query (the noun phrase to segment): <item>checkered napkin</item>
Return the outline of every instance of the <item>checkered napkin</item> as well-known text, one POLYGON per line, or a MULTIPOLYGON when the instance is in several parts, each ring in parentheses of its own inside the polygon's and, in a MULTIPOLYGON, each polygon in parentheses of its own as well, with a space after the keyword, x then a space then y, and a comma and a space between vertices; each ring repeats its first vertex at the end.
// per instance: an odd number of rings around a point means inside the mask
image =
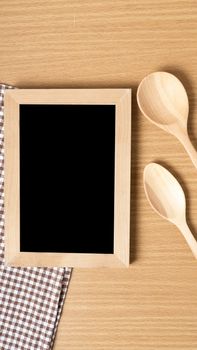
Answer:
POLYGON ((4 93, 7 88, 13 88, 10 86, 0 84, 0 350, 43 350, 52 348, 54 339, 62 309, 71 274, 71 268, 18 268, 6 267, 4 264, 4 208, 3 179, 3 164, 4 160, 3 145, 3 111, 4 93))

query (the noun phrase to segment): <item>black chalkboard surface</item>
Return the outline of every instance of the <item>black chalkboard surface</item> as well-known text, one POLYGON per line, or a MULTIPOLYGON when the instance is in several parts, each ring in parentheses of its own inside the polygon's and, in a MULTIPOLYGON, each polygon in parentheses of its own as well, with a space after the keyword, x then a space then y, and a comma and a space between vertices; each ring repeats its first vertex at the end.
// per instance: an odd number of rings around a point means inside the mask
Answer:
POLYGON ((114 207, 114 165, 115 143, 115 105, 20 105, 20 250, 28 252, 56 252, 79 253, 102 253, 106 254, 113 253, 114 207))
POLYGON ((5 204, 5 263, 10 266, 34 266, 59 267, 63 266, 80 267, 129 267, 130 235, 130 180, 131 158, 131 89, 8 89, 5 94, 4 100, 5 174, 4 180, 5 204))

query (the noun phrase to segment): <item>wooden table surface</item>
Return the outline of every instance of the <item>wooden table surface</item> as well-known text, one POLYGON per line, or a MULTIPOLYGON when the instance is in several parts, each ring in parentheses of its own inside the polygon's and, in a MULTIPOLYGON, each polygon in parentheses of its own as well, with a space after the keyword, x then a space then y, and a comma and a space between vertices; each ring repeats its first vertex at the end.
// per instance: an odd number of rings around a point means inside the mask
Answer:
POLYGON ((133 89, 132 178, 131 225, 131 265, 129 269, 74 269, 54 347, 55 350, 197 350, 197 263, 176 227, 165 221, 154 213, 147 202, 143 191, 142 178, 143 168, 148 162, 155 161, 168 167, 183 185, 187 198, 187 217, 190 226, 197 238, 197 173, 183 149, 176 139, 152 125, 142 117, 136 106, 136 88, 141 79, 151 71, 164 70, 174 73, 182 80, 188 91, 190 103, 189 132, 194 145, 197 135, 197 2, 189 0, 98 0, 53 0, 47 1, 1 0, 0 7, 0 81, 20 87, 128 87, 133 89))

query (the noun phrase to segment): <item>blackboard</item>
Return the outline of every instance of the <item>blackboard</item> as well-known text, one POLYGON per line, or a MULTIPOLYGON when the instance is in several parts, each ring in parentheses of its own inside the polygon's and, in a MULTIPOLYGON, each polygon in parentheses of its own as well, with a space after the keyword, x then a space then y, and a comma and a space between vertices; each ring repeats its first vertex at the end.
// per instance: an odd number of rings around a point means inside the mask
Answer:
POLYGON ((114 167, 115 145, 115 105, 37 105, 20 105, 20 250, 31 252, 57 252, 80 253, 113 253, 114 205, 114 167))
POLYGON ((129 267, 130 235, 130 180, 131 158, 131 89, 15 89, 6 91, 4 101, 5 173, 5 263, 10 266, 40 266, 103 267, 129 267))

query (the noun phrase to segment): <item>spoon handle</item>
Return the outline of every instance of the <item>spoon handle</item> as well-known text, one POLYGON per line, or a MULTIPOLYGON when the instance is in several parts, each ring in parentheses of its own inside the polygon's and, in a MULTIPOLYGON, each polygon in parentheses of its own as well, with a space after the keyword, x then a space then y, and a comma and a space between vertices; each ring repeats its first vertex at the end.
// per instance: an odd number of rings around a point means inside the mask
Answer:
POLYGON ((186 222, 185 222, 180 225, 178 225, 178 226, 184 237, 186 241, 193 253, 193 254, 197 260, 197 242, 188 226, 186 222))
POLYGON ((197 169, 197 152, 192 143, 191 142, 191 141, 188 135, 186 135, 188 134, 184 135, 180 141, 181 141, 184 147, 193 163, 193 164, 197 169))

